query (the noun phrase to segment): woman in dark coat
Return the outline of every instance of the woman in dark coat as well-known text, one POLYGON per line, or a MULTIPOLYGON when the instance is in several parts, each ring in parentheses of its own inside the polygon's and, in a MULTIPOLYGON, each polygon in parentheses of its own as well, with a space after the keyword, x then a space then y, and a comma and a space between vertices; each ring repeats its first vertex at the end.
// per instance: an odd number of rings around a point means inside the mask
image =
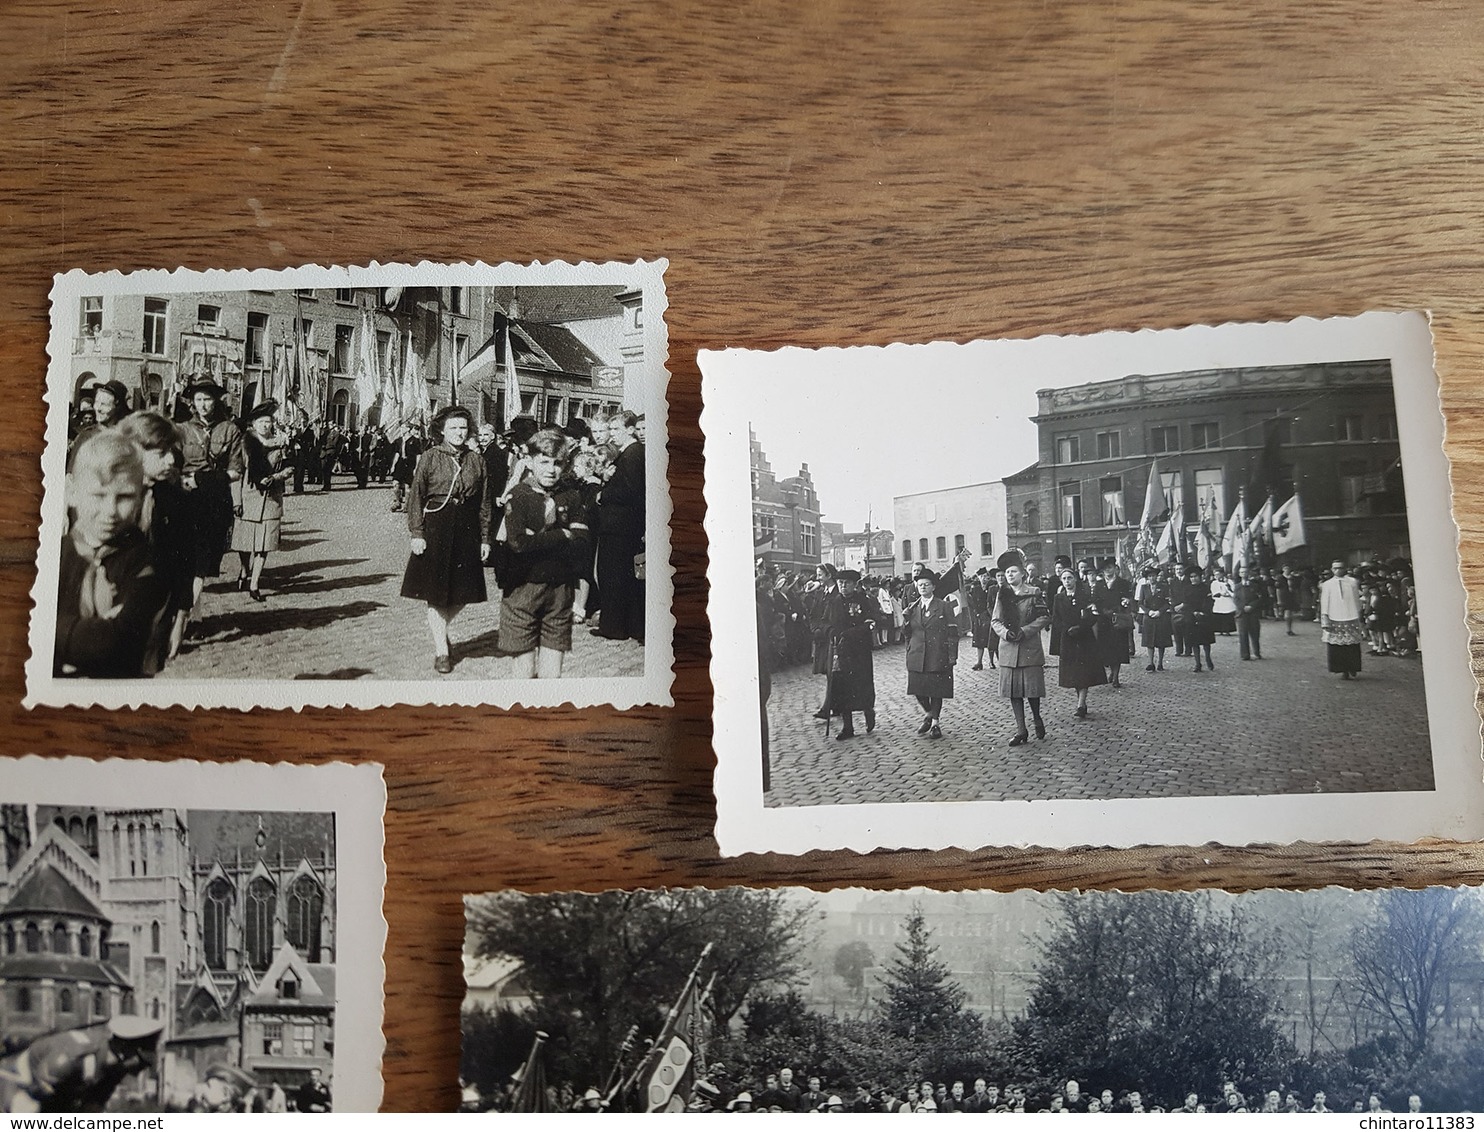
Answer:
POLYGON ((448 626, 466 604, 484 602, 487 596, 483 564, 490 552, 492 507, 482 456, 466 447, 472 416, 466 408, 455 406, 442 410, 433 420, 433 431, 442 441, 420 454, 407 502, 411 552, 401 591, 402 596, 427 602, 427 622, 434 644, 434 669, 440 673, 452 672, 448 626))
POLYGON ((1122 667, 1132 656, 1131 635, 1134 619, 1133 589, 1131 583, 1118 573, 1116 560, 1107 557, 1100 565, 1101 573, 1093 588, 1092 599, 1098 611, 1097 637, 1102 664, 1108 669, 1108 681, 1114 689, 1121 688, 1120 672, 1122 667))
POLYGON ((1024 557, 1017 549, 1001 555, 998 561, 1003 580, 993 606, 992 625, 1000 639, 998 650, 1001 695, 1011 700, 1018 732, 1010 739, 1010 746, 1024 745, 1028 738, 1025 716, 1025 703, 1028 699, 1038 740, 1045 737, 1046 729, 1040 713, 1040 701, 1045 693, 1044 677, 1045 657, 1040 634, 1050 623, 1051 614, 1042 591, 1026 580, 1024 557))
POLYGON ((843 718, 837 741, 854 737, 853 711, 863 711, 867 734, 872 733, 876 724, 874 677, 872 652, 875 620, 881 615, 877 602, 860 588, 860 573, 849 569, 838 572, 840 589, 828 602, 829 646, 830 650, 827 700, 832 714, 843 718))
POLYGON ((976 663, 972 666, 975 671, 983 670, 985 651, 989 652, 991 670, 996 667, 995 654, 998 643, 991 625, 991 604, 998 587, 997 583, 986 570, 971 578, 966 590, 971 622, 972 643, 977 652, 976 663))
POLYGON ((829 607, 839 592, 835 566, 823 562, 816 569, 815 582, 805 588, 804 599, 811 642, 811 670, 813 674, 826 676, 826 690, 823 702, 814 714, 815 719, 828 722, 832 714, 829 698, 830 646, 829 607))
POLYGON ((907 692, 916 698, 926 715, 916 734, 942 739, 939 722, 943 700, 954 697, 953 669, 958 657, 959 630, 952 605, 946 599, 935 596, 938 577, 932 570, 926 570, 914 581, 919 600, 907 610, 904 621, 906 644, 907 692))
POLYGON ((246 588, 252 600, 262 602, 261 577, 268 553, 277 550, 280 542, 285 484, 293 474, 293 467, 287 463, 287 438, 279 433, 273 416, 279 407, 276 400, 270 399, 255 406, 244 418, 244 446, 246 474, 241 486, 242 504, 232 535, 231 548, 239 553, 240 567, 237 583, 239 591, 246 588))
POLYGON ((227 549, 236 514, 241 509, 241 482, 245 469, 242 432, 223 410, 224 389, 209 379, 189 384, 184 393, 194 415, 179 426, 182 453, 181 484, 185 490, 194 540, 194 574, 192 606, 199 600, 206 578, 219 576, 221 560, 227 549))
POLYGON ((1186 642, 1195 660, 1194 672, 1202 672, 1201 654, 1204 649, 1206 667, 1215 670, 1210 651, 1215 639, 1215 630, 1212 608, 1214 601, 1210 587, 1205 581, 1199 566, 1191 565, 1186 570, 1187 584, 1185 596, 1186 611, 1186 642))
POLYGON ((1171 602, 1170 591, 1160 577, 1158 567, 1152 564, 1144 567, 1143 576, 1136 594, 1141 620, 1141 640, 1148 656, 1147 672, 1164 671, 1164 651, 1172 645, 1171 602))
POLYGON ((1060 575, 1061 587, 1053 597, 1051 636, 1060 660, 1058 683, 1060 687, 1076 689, 1078 706, 1073 714, 1079 719, 1088 717, 1087 699, 1089 687, 1107 684, 1107 678, 1096 633, 1098 615, 1089 590, 1080 583, 1070 568, 1064 568, 1060 575))

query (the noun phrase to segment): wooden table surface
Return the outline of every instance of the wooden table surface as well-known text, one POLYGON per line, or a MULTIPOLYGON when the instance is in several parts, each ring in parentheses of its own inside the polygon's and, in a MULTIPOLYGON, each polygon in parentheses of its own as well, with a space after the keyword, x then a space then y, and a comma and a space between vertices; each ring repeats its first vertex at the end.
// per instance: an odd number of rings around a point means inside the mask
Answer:
POLYGON ((896 852, 718 859, 714 841, 697 348, 971 339, 1419 308, 1432 310, 1471 609, 1484 599, 1480 438, 1484 204, 1480 159, 1484 23, 1471 3, 998 2, 507 5, 401 0, 241 4, 16 0, 4 7, 4 156, 0 163, 0 363, 6 399, 0 434, 0 652, 5 753, 382 761, 387 777, 387 1109, 447 1109, 456 1105, 463 893, 512 885, 554 889, 669 884, 1246 886, 1484 881, 1484 851, 1473 845, 1152 848, 1113 852, 896 852), (678 638, 674 710, 392 709, 362 712, 25 711, 19 707, 38 514, 48 288, 54 271, 442 260, 669 259, 672 480, 678 638))

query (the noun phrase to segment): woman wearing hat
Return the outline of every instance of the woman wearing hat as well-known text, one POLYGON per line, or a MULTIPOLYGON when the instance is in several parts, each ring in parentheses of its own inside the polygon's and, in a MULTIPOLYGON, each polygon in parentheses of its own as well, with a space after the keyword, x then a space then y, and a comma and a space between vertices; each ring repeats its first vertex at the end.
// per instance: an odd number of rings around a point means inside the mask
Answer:
POLYGON ((127 390, 121 382, 114 378, 89 387, 92 409, 91 419, 79 430, 69 446, 67 465, 70 471, 73 454, 89 437, 102 430, 115 427, 129 414, 127 390))
POLYGON ((943 700, 953 697, 953 669, 958 657, 959 631, 953 607, 945 598, 936 595, 939 578, 931 569, 926 569, 914 580, 919 600, 907 612, 904 622, 906 641, 907 692, 916 698, 926 715, 916 734, 942 739, 939 721, 943 700))
POLYGON ((274 415, 278 408, 277 400, 270 399, 255 406, 245 417, 244 452, 246 474, 241 487, 242 504, 233 529, 231 548, 239 553, 240 570, 236 585, 239 591, 246 588, 254 601, 265 601, 260 588, 260 581, 267 554, 279 548, 285 483, 293 474, 293 467, 286 467, 288 438, 278 433, 274 415))
POLYGON ((1079 720, 1088 716, 1087 698, 1089 687, 1107 684, 1108 679, 1095 633, 1099 613, 1093 601, 1091 589, 1080 581, 1070 566, 1065 566, 1059 574, 1060 587, 1054 595, 1052 603, 1051 640, 1053 654, 1059 656, 1058 686, 1076 690, 1077 704, 1074 714, 1079 720))
POLYGON ((829 669, 826 700, 831 714, 842 717, 842 726, 836 737, 840 741, 854 737, 853 712, 859 710, 863 712, 867 734, 874 731, 876 720, 872 645, 874 624, 880 613, 878 605, 861 590, 861 573, 852 569, 845 569, 838 572, 839 589, 826 603, 829 637, 829 669))
POLYGON ((1173 644, 1170 588, 1161 577, 1159 567, 1151 562, 1144 567, 1141 580, 1136 592, 1141 628, 1141 640, 1148 656, 1147 672, 1164 671, 1164 652, 1173 644))
POLYGON ((1011 699, 1017 730, 1009 746, 1023 745, 1028 739, 1024 705, 1028 699, 1037 739, 1045 738, 1046 730, 1040 711, 1040 701, 1045 693, 1044 673, 1045 659, 1040 633, 1050 623, 1051 615, 1042 591, 1027 581, 1024 555, 1016 548, 1001 555, 997 561, 1003 580, 993 606, 992 625, 1000 640, 998 651, 1001 696, 1011 699))
POLYGON ((242 433, 223 409, 224 389, 207 378, 190 384, 184 391, 192 410, 192 417, 179 425, 182 454, 181 485, 186 489, 194 535, 194 576, 192 608, 199 600, 206 578, 219 576, 221 559, 227 548, 235 517, 241 508, 241 480, 246 469, 242 433))
POLYGON ((432 422, 432 434, 441 440, 421 454, 410 486, 407 515, 412 549, 401 590, 402 596, 427 602, 427 623, 433 640, 435 671, 445 674, 452 671, 448 625, 466 605, 487 600, 483 563, 490 553, 492 505, 482 456, 466 446, 473 417, 464 407, 452 406, 439 412, 432 422))

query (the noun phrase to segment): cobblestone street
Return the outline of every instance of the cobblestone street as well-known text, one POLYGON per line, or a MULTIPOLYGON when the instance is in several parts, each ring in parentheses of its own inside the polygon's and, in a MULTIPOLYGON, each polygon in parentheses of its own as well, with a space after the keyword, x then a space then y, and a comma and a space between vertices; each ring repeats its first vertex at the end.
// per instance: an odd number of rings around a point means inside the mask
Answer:
POLYGON ((941 741, 914 735, 923 715, 905 691, 905 661, 901 644, 874 653, 878 719, 875 733, 867 736, 860 712, 855 715, 856 738, 837 742, 812 715, 823 697, 824 680, 801 665, 775 675, 769 706, 772 778, 766 806, 993 800, 1094 799, 1430 790, 1433 784, 1420 658, 1364 657, 1364 672, 1355 683, 1327 673, 1318 624, 1300 623, 1288 638, 1281 622, 1267 621, 1262 628, 1262 661, 1241 662, 1236 637, 1219 636, 1212 650, 1216 670, 1195 674, 1192 660, 1167 652, 1164 673, 1147 673, 1145 655, 1123 670, 1123 688, 1095 687, 1089 695, 1090 719, 1074 719, 1075 692, 1056 687, 1055 657, 1046 672, 1046 739, 1009 749, 1014 723, 1009 701, 1000 697, 998 670, 972 671, 975 652, 964 639, 956 672, 956 697, 944 703, 941 741))
MULTIPOLYGON (((261 585, 268 600, 260 605, 235 587, 239 558, 231 551, 224 557, 221 577, 208 584, 179 657, 165 669, 169 679, 403 679, 494 680, 511 678, 510 661, 498 652, 499 591, 488 571, 489 601, 467 608, 452 625, 454 672, 441 678, 431 670, 432 652, 422 603, 399 596, 408 551, 406 515, 390 513, 391 488, 375 485, 359 491, 348 477, 340 477, 332 493, 287 494, 281 551, 269 554, 261 585)), ((591 636, 588 625, 574 626, 573 650, 567 657, 563 677, 641 676, 644 668, 643 647, 636 641, 617 642, 591 636)))

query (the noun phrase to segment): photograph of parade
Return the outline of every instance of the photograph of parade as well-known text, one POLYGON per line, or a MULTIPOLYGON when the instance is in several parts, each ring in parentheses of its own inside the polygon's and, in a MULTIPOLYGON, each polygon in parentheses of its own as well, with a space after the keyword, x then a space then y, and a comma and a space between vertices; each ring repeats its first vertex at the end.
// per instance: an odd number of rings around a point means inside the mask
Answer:
POLYGON ((466 897, 462 1075, 463 1111, 691 1112, 1236 1112, 1459 1112, 1483 1107, 1484 899, 1478 889, 1379 890, 1010 893, 729 888, 535 895, 508 892, 466 897))
POLYGON ((646 547, 651 491, 663 487, 663 354, 646 319, 644 277, 571 285, 520 282, 473 286, 450 285, 428 264, 410 272, 417 285, 182 290, 189 280, 123 292, 75 279, 54 305, 51 452, 65 449, 65 468, 48 485, 66 495, 65 516, 44 537, 57 543, 54 632, 43 642, 54 681, 511 681, 639 678, 646 674, 646 547), (660 475, 647 455, 657 435, 660 475), (57 403, 65 402, 65 435, 58 427, 57 403))
POLYGON ((916 395, 886 410, 872 381, 853 370, 789 384, 788 397, 755 396, 747 412, 765 806, 798 807, 900 802, 1007 801, 1432 791, 1435 783, 1424 682, 1427 612, 1418 599, 1392 366, 1387 358, 1129 372, 1090 378, 1085 371, 985 370, 965 356, 921 373, 916 395))
POLYGON ((3 803, 0 814, 0 1112, 329 1112, 333 1108, 338 941, 336 814, 326 813, 3 803))

